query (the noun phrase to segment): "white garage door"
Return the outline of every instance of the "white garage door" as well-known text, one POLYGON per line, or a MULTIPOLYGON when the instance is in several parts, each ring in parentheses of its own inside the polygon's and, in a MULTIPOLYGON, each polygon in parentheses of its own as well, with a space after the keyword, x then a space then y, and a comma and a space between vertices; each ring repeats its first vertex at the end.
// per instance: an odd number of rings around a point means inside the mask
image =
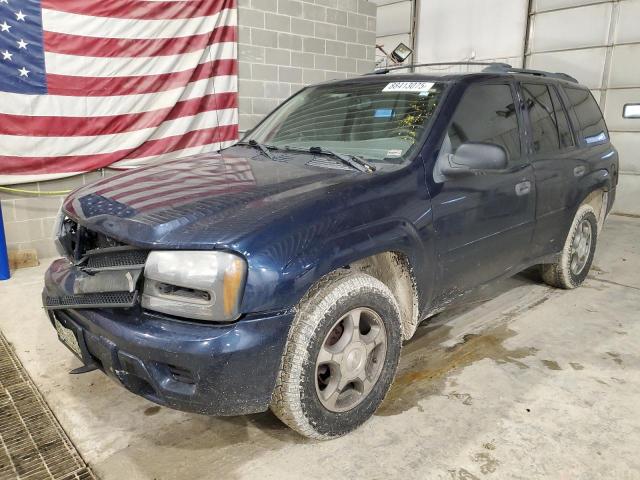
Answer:
POLYGON ((591 0, 533 0, 526 56, 526 66, 530 68, 567 72, 591 88, 603 111, 614 143, 620 152, 621 174, 619 191, 615 211, 640 215, 640 122, 640 118, 623 118, 624 104, 640 104, 640 0, 622 0, 595 2, 591 0))
MULTIPOLYGON (((413 49, 413 26, 414 8, 415 0, 371 0, 378 5, 377 12, 377 44, 382 46, 389 54, 401 42, 413 49)), ((378 50, 376 52, 376 62, 377 66, 385 66, 392 63, 378 50)), ((405 63, 412 63, 413 59, 410 56, 405 63)))

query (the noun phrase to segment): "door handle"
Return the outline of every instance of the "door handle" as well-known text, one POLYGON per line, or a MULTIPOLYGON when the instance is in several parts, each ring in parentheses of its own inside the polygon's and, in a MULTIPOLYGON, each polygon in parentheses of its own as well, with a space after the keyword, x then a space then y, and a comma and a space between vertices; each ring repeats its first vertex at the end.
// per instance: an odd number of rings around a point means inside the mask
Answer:
POLYGON ((515 191, 517 196, 523 196, 529 194, 531 190, 531 182, 529 181, 524 181, 515 185, 515 191))
POLYGON ((573 173, 575 177, 579 177, 585 174, 586 170, 585 166, 578 166, 574 168, 573 173))

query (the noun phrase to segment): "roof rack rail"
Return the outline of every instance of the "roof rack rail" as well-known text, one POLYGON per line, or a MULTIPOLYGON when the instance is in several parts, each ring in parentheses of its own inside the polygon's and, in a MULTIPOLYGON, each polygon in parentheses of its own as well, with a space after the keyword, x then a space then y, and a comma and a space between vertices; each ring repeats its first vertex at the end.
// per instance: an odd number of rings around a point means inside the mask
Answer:
POLYGON ((550 72, 531 69, 515 68, 510 65, 497 63, 488 66, 482 71, 488 73, 519 73, 552 78, 556 78, 568 81, 574 83, 579 83, 577 79, 567 74, 559 72, 550 72))
POLYGON ((486 66, 481 72, 488 73, 519 73, 560 79, 575 83, 579 83, 577 79, 567 74, 559 72, 552 72, 530 69, 516 68, 509 64, 500 62, 439 62, 437 63, 425 63, 404 65, 395 67, 388 67, 365 74, 368 75, 386 74, 392 71, 404 69, 411 69, 419 67, 446 66, 486 66))
POLYGON ((458 65, 473 66, 481 66, 501 68, 512 68, 511 65, 505 63, 489 62, 440 62, 436 63, 428 63, 412 64, 393 67, 389 67, 373 71, 369 73, 365 74, 366 75, 386 74, 392 71, 404 69, 410 69, 418 67, 441 66, 454 66, 458 65))

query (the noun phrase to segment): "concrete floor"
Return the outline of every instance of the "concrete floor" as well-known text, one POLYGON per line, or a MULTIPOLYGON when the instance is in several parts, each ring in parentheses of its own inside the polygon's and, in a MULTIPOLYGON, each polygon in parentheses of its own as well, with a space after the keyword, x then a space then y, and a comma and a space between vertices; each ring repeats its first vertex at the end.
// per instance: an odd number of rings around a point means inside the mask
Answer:
POLYGON ((582 288, 572 291, 553 290, 526 273, 479 290, 465 307, 438 316, 422 325, 415 338, 404 346, 398 378, 382 408, 364 427, 347 437, 322 443, 305 440, 288 430, 270 413, 234 418, 212 418, 162 409, 123 390, 98 371, 74 377, 66 373, 80 363, 59 343, 40 306, 41 279, 45 266, 18 271, 12 281, 0 283, 0 326, 84 458, 102 479, 235 478, 285 479, 294 478, 416 478, 473 479, 477 478, 640 479, 640 219, 612 216, 606 224, 590 276, 582 288))

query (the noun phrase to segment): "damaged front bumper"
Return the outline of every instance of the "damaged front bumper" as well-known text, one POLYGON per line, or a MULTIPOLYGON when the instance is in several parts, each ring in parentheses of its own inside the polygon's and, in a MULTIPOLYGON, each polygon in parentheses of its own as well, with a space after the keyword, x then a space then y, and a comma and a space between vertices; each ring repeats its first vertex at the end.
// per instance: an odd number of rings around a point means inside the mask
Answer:
MULTIPOLYGON (((87 366, 95 365, 127 389, 156 403, 180 410, 215 415, 233 415, 260 412, 268 408, 293 315, 291 311, 269 314, 247 316, 233 323, 217 324, 201 322, 190 322, 143 310, 134 297, 130 306, 119 306, 100 304, 100 308, 70 303, 66 306, 49 305, 47 309, 52 325, 58 324, 74 333, 79 351, 75 352, 87 366)), ((78 301, 74 290, 77 276, 83 274, 66 260, 62 259, 53 263, 46 275, 43 299, 44 303, 66 298, 68 302, 78 301)))

